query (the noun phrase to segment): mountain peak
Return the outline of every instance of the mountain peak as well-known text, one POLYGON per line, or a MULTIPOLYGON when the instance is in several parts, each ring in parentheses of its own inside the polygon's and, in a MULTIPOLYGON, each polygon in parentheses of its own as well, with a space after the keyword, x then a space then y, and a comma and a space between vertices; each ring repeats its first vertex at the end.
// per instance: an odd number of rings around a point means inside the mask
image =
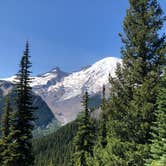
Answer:
POLYGON ((48 72, 45 73, 37 76, 35 77, 34 78, 32 85, 33 86, 44 86, 42 85, 49 86, 55 84, 58 82, 64 77, 68 75, 68 73, 61 71, 62 70, 58 67, 56 67, 54 68, 48 72))
MULTIPOLYGON (((101 93, 103 84, 104 84, 108 87, 109 82, 108 79, 109 74, 114 77, 115 77, 115 72, 117 64, 117 63, 121 63, 121 59, 120 58, 112 57, 107 57, 103 59, 102 59, 91 65, 79 71, 73 72, 69 74, 64 72, 58 67, 56 67, 51 70, 50 71, 38 76, 34 77, 33 76, 33 81, 31 85, 33 87, 33 91, 38 95, 46 102, 50 109, 51 109, 58 120, 65 124, 75 119, 78 113, 81 109, 81 97, 85 91, 85 89, 88 90, 90 96, 96 95, 101 93)), ((15 78, 13 77, 4 80, 13 82, 11 81, 15 78)))
MULTIPOLYGON (((96 65, 102 66, 106 65, 110 65, 112 62, 112 64, 121 63, 121 59, 116 57, 107 57, 105 58, 100 60, 93 64, 93 66, 96 65)), ((109 66, 104 66, 107 67, 109 66)))
POLYGON ((53 68, 47 72, 37 75, 36 77, 40 77, 50 74, 59 74, 60 73, 67 74, 67 72, 62 71, 59 67, 55 67, 53 68))
POLYGON ((50 72, 57 72, 62 70, 58 67, 53 67, 55 68, 52 68, 50 72))

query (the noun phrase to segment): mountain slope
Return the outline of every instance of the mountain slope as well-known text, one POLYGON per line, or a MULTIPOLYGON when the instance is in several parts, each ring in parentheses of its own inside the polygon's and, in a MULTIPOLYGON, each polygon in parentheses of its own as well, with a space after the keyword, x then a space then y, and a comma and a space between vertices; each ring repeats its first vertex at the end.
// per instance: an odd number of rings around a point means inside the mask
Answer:
MULTIPOLYGON (((70 74, 66 73, 62 71, 58 68, 56 68, 51 71, 39 76, 33 77, 32 88, 33 86, 33 91, 43 99, 47 104, 54 114, 56 118, 64 124, 74 120, 79 112, 81 111, 81 100, 82 96, 86 89, 89 93, 91 97, 95 96, 100 94, 102 89, 103 84, 107 85, 108 83, 108 77, 110 73, 112 75, 110 76, 115 76, 115 71, 116 65, 117 63, 121 63, 121 59, 113 57, 107 57, 97 62, 89 67, 83 69, 77 72, 74 72, 70 74)), ((10 81, 12 82, 14 77, 9 78, 5 80, 10 81)))
MULTIPOLYGON (((57 121, 57 125, 58 125, 58 121, 55 118, 52 112, 48 106, 42 98, 33 93, 33 99, 32 97, 33 105, 36 109, 37 108, 34 115, 36 119, 35 122, 35 124, 36 128, 41 127, 39 128, 44 128, 53 121, 57 121)), ((12 83, 5 81, 0 81, 0 116, 1 116, 5 101, 5 96, 9 94, 10 94, 11 98, 12 99, 15 97, 14 89, 14 85, 12 83)), ((12 100, 10 101, 13 103, 11 103, 14 107, 14 100, 12 100)))

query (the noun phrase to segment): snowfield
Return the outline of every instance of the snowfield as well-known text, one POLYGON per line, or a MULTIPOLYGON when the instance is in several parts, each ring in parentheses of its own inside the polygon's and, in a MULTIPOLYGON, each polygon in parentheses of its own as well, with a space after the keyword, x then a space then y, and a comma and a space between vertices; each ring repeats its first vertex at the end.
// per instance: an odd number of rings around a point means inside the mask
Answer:
MULTIPOLYGON (((103 84, 107 85, 108 83, 108 78, 109 74, 114 77, 115 77, 115 71, 117 63, 121 63, 121 59, 113 57, 107 57, 95 63, 89 67, 81 70, 80 71, 69 74, 62 71, 58 68, 56 68, 44 74, 34 77, 32 77, 33 82, 32 80, 31 86, 33 87, 33 91, 37 94, 42 97, 51 109, 58 120, 65 124, 75 119, 77 115, 81 110, 81 98, 85 91, 88 90, 89 94, 91 96, 101 92, 103 84)), ((14 82, 15 76, 11 77, 3 80, 11 82, 14 82)))

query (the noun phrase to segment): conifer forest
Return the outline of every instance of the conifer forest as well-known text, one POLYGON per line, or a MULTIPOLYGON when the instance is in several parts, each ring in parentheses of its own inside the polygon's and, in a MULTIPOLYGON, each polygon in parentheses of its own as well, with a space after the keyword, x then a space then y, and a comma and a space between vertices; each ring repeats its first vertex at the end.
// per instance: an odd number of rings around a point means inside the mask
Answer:
MULTIPOLYGON (((123 21, 123 31, 119 35, 122 44, 121 53, 121 62, 116 64, 115 75, 108 75, 108 79, 109 85, 101 84, 101 89, 99 97, 90 95, 91 87, 85 89, 81 99, 81 110, 78 110, 79 113, 76 118, 63 125, 56 119, 49 126, 46 119, 53 119, 52 113, 46 114, 50 109, 40 103, 36 105, 33 102, 37 100, 31 86, 33 81, 32 75, 31 48, 31 41, 26 41, 24 51, 19 63, 18 70, 14 79, 13 88, 9 93, 3 96, 0 89, 0 166, 166 166, 166 34, 161 29, 165 26, 166 17, 162 8, 158 0, 129 0, 129 5, 123 21), (41 105, 43 114, 36 113, 41 105), (43 125, 48 126, 44 129, 43 125)), ((68 108, 67 113, 75 107, 71 104, 68 108)), ((101 81, 96 80, 99 85, 101 81)), ((54 95, 60 95, 55 93, 54 95)))

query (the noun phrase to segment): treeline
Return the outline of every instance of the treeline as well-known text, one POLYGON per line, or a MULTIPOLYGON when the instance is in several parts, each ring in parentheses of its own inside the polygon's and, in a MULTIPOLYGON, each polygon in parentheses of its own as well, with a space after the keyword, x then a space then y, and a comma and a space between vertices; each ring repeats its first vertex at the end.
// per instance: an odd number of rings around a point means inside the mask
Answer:
POLYGON ((16 82, 15 95, 16 93, 14 100, 14 106, 11 106, 11 101, 10 96, 6 97, 6 101, 5 106, 2 117, 1 126, 0 149, 0 165, 3 166, 29 166, 34 165, 34 156, 32 153, 32 131, 34 127, 34 116, 33 118, 35 108, 32 107, 32 93, 30 85, 31 80, 30 77, 30 70, 29 70, 31 66, 29 52, 29 46, 27 41, 24 53, 24 54, 21 59, 20 65, 20 69, 17 75, 16 82))
MULTIPOLYGON (((108 101, 103 97, 102 112, 97 131, 93 128, 91 121, 89 109, 87 108, 88 94, 86 93, 83 100, 84 112, 79 124, 77 133, 73 141, 74 147, 70 165, 75 166, 145 166, 166 166, 166 71, 165 67, 166 61, 166 38, 165 34, 162 35, 160 30, 163 26, 165 19, 163 12, 157 0, 129 0, 130 7, 127 11, 123 26, 124 32, 120 36, 124 45, 121 51, 122 55, 122 64, 117 64, 116 74, 116 78, 109 76, 110 86, 110 97, 108 101)), ((104 88, 103 90, 103 95, 104 96, 104 88)))

